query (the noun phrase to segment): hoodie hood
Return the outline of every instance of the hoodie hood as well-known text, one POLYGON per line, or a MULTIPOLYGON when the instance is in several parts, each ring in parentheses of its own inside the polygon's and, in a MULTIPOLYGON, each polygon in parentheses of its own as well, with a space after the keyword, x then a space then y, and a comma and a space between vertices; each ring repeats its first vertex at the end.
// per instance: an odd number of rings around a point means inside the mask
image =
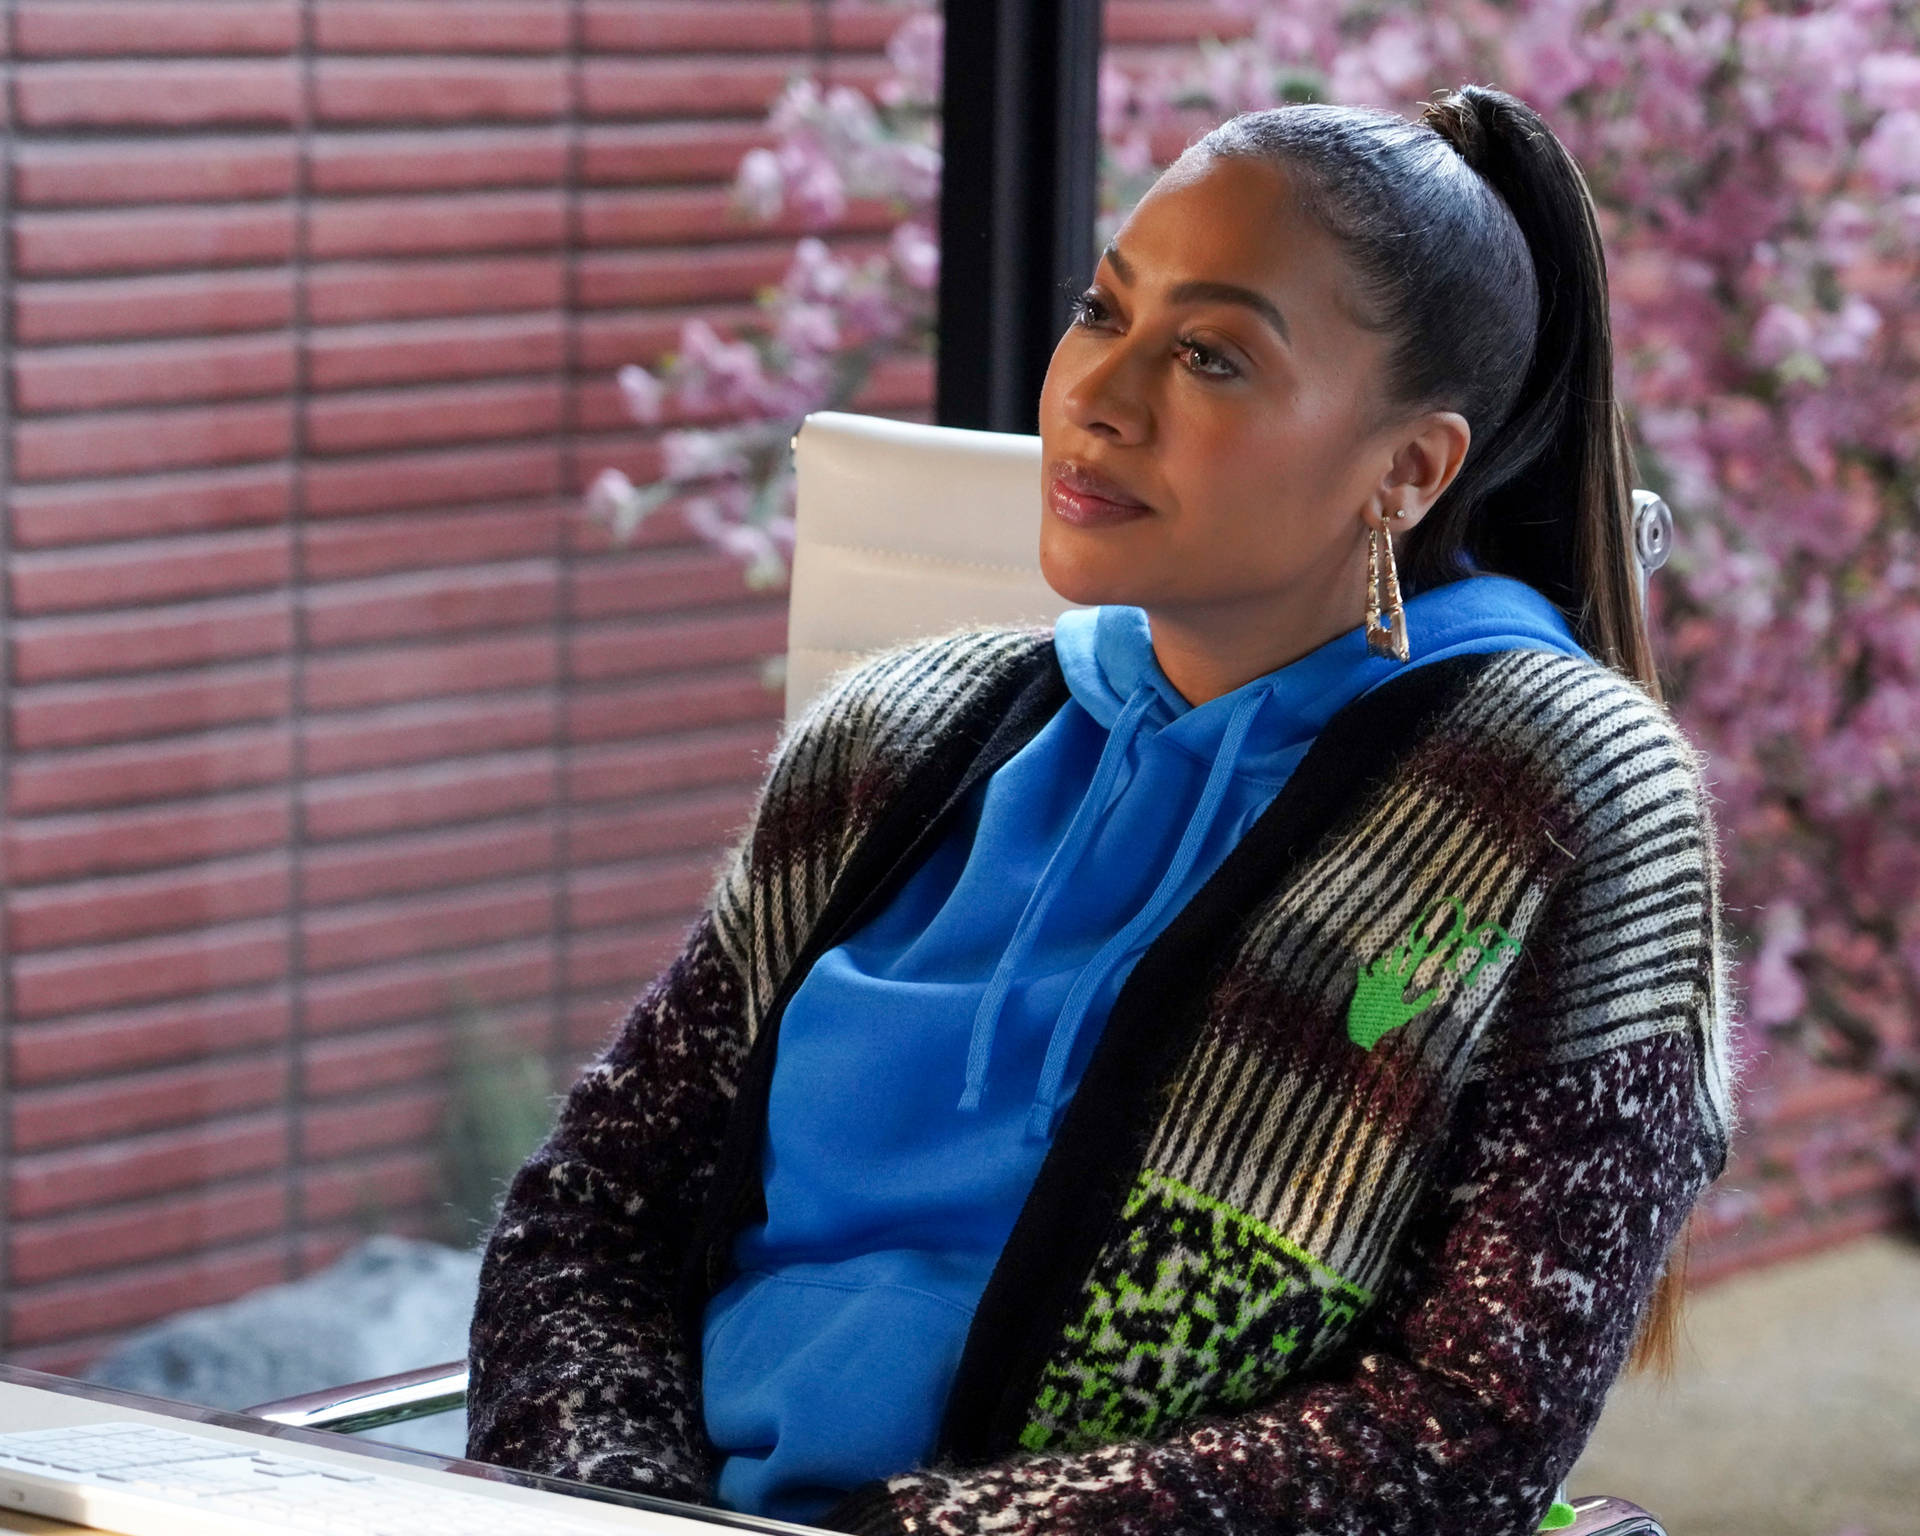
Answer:
POLYGON ((1167 799, 1164 813, 1186 822, 1177 849, 1147 903, 1086 963, 1059 1012, 1039 1078, 1027 1132, 1036 1139, 1050 1136, 1071 1052, 1084 1020, 1110 978, 1147 946, 1175 905, 1212 871, 1198 867, 1202 850, 1224 807, 1249 818, 1278 792, 1329 720, 1343 707, 1407 667, 1477 652, 1538 648, 1583 656, 1559 610, 1530 586, 1508 578, 1481 575, 1430 589, 1405 604, 1413 661, 1372 655, 1358 626, 1295 661, 1195 707, 1169 681, 1154 655, 1148 618, 1140 608, 1113 606, 1068 611, 1055 624, 1056 653, 1073 699, 1108 734, 1100 759, 1067 833, 1040 877, 977 1007, 959 1109, 977 1110, 984 1092, 993 1043, 1010 990, 1107 813, 1139 775, 1132 758, 1148 747, 1177 750, 1206 765, 1205 782, 1191 806, 1167 799))
POLYGON ((1148 615, 1140 608, 1111 606, 1067 611, 1055 622, 1055 647, 1067 685, 1078 704, 1109 732, 1134 694, 1147 690, 1140 730, 1211 762, 1236 703, 1250 693, 1265 698, 1254 729, 1237 755, 1235 771, 1258 778, 1286 778, 1322 727, 1344 706, 1406 668, 1468 654, 1515 649, 1545 650, 1584 657, 1561 611, 1535 589, 1512 578, 1488 575, 1467 578, 1425 591, 1404 604, 1413 659, 1407 663, 1371 654, 1359 625, 1297 660, 1199 706, 1192 706, 1165 676, 1153 652, 1148 615))

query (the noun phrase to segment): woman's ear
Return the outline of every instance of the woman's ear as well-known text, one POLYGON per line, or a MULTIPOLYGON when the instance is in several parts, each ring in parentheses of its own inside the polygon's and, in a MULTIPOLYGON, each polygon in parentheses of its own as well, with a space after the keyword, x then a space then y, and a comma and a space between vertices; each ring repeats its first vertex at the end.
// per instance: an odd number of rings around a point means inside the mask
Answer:
POLYGON ((1471 442, 1471 429, 1465 417, 1456 411, 1430 411, 1412 422, 1409 435, 1403 437, 1373 498, 1375 516, 1395 533, 1412 530, 1457 476, 1471 442))

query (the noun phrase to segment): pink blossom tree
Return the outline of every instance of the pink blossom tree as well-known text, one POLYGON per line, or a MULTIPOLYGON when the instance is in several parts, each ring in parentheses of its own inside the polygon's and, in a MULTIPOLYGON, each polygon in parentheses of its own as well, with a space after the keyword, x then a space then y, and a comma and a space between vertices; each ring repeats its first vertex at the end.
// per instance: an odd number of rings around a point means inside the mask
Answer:
MULTIPOLYGON (((1709 760, 1723 834, 1728 908, 1747 951, 1743 985, 1750 1051, 1777 1046, 1880 1076, 1920 1103, 1920 391, 1920 10, 1888 0, 1844 0, 1812 10, 1785 0, 1691 0, 1657 10, 1605 0, 1284 0, 1241 0, 1241 35, 1139 71, 1103 69, 1100 108, 1106 230, 1194 134, 1233 112, 1302 99, 1414 111, 1436 88, 1487 79, 1525 98, 1550 120, 1588 173, 1608 244, 1619 379, 1647 483, 1666 494, 1682 525, 1674 564, 1655 585, 1655 620, 1671 698, 1709 760)), ((854 196, 890 199, 900 218, 885 254, 854 265, 809 237, 752 332, 726 342, 695 322, 660 379, 631 368, 622 377, 636 417, 656 421, 669 398, 686 414, 730 417, 720 429, 665 434, 666 479, 638 490, 610 471, 594 487, 593 504, 623 528, 674 496, 696 527, 742 556, 753 580, 778 581, 792 530, 785 444, 800 415, 847 402, 887 349, 932 343, 938 168, 939 19, 913 8, 888 49, 894 70, 873 98, 796 82, 773 112, 777 147, 748 154, 735 185, 741 209, 763 218, 789 210, 824 228, 854 196)), ((1920 1158, 1914 1117, 1879 1155, 1911 1177, 1920 1158)))
POLYGON ((885 200, 900 214, 884 251, 857 262, 836 256, 816 234, 800 239, 783 282, 759 295, 760 323, 729 342, 701 320, 688 321, 659 378, 634 364, 620 370, 619 381, 629 413, 644 424, 659 423, 670 405, 681 418, 726 418, 721 428, 678 428, 661 434, 664 476, 652 486, 636 487, 619 470, 603 470, 588 493, 588 508, 626 539, 647 515, 672 500, 694 529, 741 560, 751 586, 783 582, 792 541, 792 479, 787 443, 807 412, 843 406, 855 398, 877 361, 899 347, 931 348, 938 261, 940 18, 929 10, 910 9, 887 47, 891 69, 872 99, 845 84, 823 92, 805 77, 791 82, 769 115, 776 146, 748 151, 734 179, 733 206, 740 215, 765 222, 789 212, 811 229, 827 229, 856 198, 885 200))

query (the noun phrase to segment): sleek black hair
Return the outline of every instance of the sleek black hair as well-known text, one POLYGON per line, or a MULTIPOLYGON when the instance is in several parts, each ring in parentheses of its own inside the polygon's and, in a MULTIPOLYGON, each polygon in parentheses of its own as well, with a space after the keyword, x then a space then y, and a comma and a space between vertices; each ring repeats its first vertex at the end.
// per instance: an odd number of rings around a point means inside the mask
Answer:
POLYGON ((1186 154, 1265 160, 1287 170, 1301 209, 1343 245, 1354 275, 1348 299, 1358 322, 1389 337, 1382 408, 1392 413, 1457 410, 1472 427, 1471 446, 1455 479, 1405 540, 1404 577, 1417 590, 1481 569, 1526 580, 1560 606, 1590 652, 1658 692, 1640 609, 1632 536, 1632 455, 1614 388, 1605 263, 1592 198, 1580 168, 1541 117, 1523 101, 1497 89, 1469 84, 1428 104, 1419 122, 1375 109, 1305 103, 1241 114, 1204 135, 1186 154))

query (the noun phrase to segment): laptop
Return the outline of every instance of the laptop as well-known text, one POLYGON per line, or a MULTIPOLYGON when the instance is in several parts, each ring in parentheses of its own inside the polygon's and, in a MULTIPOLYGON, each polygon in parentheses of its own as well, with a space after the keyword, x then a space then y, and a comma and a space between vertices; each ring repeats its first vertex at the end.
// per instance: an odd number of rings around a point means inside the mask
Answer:
POLYGON ((0 1507, 130 1536, 278 1536, 279 1532, 358 1536, 424 1536, 445 1528, 470 1536, 715 1536, 726 1530, 805 1536, 808 1527, 373 1443, 0 1365, 0 1507))

